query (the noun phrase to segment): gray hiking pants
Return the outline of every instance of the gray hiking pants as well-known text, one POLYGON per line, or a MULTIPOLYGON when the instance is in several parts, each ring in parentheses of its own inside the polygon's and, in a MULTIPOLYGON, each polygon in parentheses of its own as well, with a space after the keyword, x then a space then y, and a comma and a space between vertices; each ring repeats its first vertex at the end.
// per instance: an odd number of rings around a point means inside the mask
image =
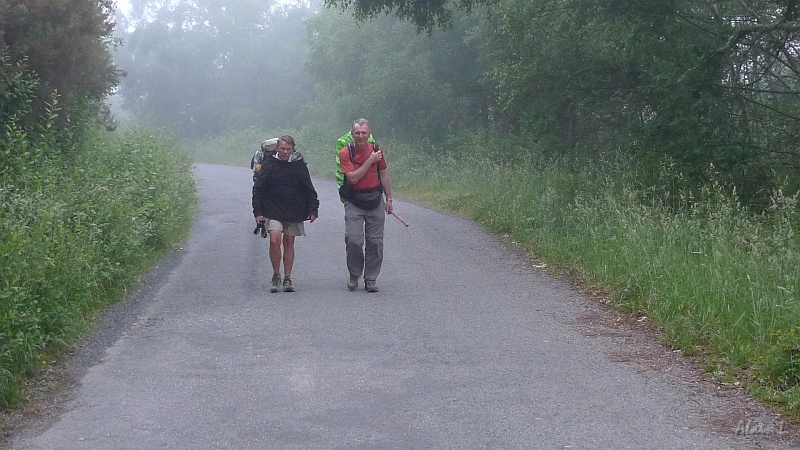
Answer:
POLYGON ((376 280, 381 270, 383 258, 383 249, 384 227, 386 217, 384 200, 382 198, 380 206, 372 210, 363 210, 346 201, 344 205, 345 213, 345 238, 347 266, 350 276, 362 276, 366 280, 376 280))

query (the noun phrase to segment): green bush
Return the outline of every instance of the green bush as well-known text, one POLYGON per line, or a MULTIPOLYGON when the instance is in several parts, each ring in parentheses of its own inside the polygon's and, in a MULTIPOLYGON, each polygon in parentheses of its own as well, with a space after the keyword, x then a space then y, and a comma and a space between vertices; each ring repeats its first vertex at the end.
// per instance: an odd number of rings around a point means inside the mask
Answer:
POLYGON ((61 350, 92 325, 98 312, 121 297, 125 287, 130 285, 159 258, 185 238, 197 203, 191 166, 186 150, 172 140, 140 130, 133 130, 118 136, 89 126, 69 131, 56 131, 47 121, 34 132, 9 126, 1 142, 6 155, 0 178, 0 407, 13 407, 23 401, 22 380, 36 371, 55 352, 61 350))

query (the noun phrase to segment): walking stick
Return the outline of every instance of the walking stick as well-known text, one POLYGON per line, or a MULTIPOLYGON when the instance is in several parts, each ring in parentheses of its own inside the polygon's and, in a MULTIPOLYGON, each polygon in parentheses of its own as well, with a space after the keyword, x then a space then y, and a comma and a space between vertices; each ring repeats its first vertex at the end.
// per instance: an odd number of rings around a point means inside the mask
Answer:
POLYGON ((399 216, 393 212, 390 214, 393 216, 399 221, 406 227, 409 227, 409 224, 399 216))

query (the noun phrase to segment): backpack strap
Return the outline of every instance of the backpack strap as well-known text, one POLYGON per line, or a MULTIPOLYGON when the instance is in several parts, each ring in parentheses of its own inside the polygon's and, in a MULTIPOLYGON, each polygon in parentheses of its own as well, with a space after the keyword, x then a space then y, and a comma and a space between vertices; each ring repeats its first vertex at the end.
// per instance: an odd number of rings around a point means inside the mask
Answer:
MULTIPOLYGON (((350 157, 351 163, 355 164, 354 156, 355 156, 355 142, 351 142, 347 144, 347 145, 350 157)), ((374 150, 376 152, 380 150, 380 149, 379 145, 375 142, 373 142, 374 150)))

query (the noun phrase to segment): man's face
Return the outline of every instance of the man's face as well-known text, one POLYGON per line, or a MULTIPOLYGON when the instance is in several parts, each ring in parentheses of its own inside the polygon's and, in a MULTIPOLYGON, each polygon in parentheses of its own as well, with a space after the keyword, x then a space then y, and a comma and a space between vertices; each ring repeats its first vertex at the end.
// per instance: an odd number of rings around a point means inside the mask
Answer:
POLYGON ((368 140, 370 134, 370 130, 368 124, 359 125, 357 124, 353 126, 352 132, 356 145, 360 147, 366 144, 368 140))
POLYGON ((284 161, 288 161, 291 156, 293 152, 292 146, 288 143, 284 141, 279 141, 276 149, 277 151, 278 158, 284 161))

